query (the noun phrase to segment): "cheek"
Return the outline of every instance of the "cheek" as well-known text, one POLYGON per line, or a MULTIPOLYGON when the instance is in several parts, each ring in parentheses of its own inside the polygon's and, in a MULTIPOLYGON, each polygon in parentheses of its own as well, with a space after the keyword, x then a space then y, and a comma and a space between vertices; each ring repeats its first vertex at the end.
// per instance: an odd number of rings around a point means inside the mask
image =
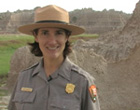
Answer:
POLYGON ((40 44, 44 44, 45 41, 46 43, 45 39, 42 39, 42 38, 38 36, 39 37, 34 38, 36 39, 34 40, 40 44))
POLYGON ((46 43, 45 40, 38 39, 37 41, 41 50, 45 47, 46 43))

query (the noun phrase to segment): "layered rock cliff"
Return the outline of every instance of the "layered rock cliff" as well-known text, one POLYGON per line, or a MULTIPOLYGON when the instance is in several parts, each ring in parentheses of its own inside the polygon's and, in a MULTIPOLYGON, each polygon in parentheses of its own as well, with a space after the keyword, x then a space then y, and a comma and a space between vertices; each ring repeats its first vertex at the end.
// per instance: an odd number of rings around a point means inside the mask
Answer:
MULTIPOLYGON (((80 10, 75 10, 71 12, 70 13, 70 22, 77 25, 82 26, 86 29, 86 33, 96 33, 98 34, 110 31, 117 29, 123 28, 127 21, 131 16, 131 14, 127 14, 122 12, 120 12, 113 10, 94 11, 93 9, 85 9, 87 8, 80 10)), ((0 13, 0 34, 7 33, 18 33, 17 28, 18 27, 21 25, 32 23, 34 22, 34 10, 25 10, 21 11, 19 10, 15 12, 12 13, 8 12, 4 13, 0 13)))

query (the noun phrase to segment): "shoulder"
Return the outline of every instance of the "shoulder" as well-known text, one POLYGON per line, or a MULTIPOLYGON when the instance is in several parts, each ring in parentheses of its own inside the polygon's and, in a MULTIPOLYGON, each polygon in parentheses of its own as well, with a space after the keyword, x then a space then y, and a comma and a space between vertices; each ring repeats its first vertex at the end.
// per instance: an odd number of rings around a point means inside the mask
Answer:
POLYGON ((74 71, 79 75, 85 78, 89 83, 89 85, 93 84, 95 80, 95 79, 91 74, 84 70, 82 68, 75 64, 73 64, 72 67, 72 71, 74 71))
POLYGON ((20 72, 24 72, 29 71, 36 68, 39 64, 39 62, 36 63, 23 70, 20 72))
POLYGON ((25 76, 26 77, 32 75, 32 73, 34 73, 37 69, 38 71, 37 67, 38 68, 39 63, 40 62, 36 63, 25 69, 20 72, 19 77, 21 77, 25 76))

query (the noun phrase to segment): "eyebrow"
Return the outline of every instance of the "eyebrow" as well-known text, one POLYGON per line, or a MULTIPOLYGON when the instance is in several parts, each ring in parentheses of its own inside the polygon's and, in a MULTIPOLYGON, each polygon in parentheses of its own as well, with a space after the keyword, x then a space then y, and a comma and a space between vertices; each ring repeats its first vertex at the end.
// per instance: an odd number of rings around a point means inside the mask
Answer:
POLYGON ((48 32, 48 30, 40 30, 41 32, 46 31, 48 32))
POLYGON ((56 32, 65 32, 63 33, 67 32, 65 30, 60 28, 61 29, 56 30, 56 32))

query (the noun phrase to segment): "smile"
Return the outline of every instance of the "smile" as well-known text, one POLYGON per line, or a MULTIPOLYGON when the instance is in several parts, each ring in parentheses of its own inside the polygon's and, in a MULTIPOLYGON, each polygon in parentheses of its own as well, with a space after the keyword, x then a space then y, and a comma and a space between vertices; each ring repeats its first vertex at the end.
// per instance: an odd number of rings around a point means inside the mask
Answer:
POLYGON ((55 50, 59 48, 59 46, 55 47, 47 47, 47 49, 51 50, 55 50))

